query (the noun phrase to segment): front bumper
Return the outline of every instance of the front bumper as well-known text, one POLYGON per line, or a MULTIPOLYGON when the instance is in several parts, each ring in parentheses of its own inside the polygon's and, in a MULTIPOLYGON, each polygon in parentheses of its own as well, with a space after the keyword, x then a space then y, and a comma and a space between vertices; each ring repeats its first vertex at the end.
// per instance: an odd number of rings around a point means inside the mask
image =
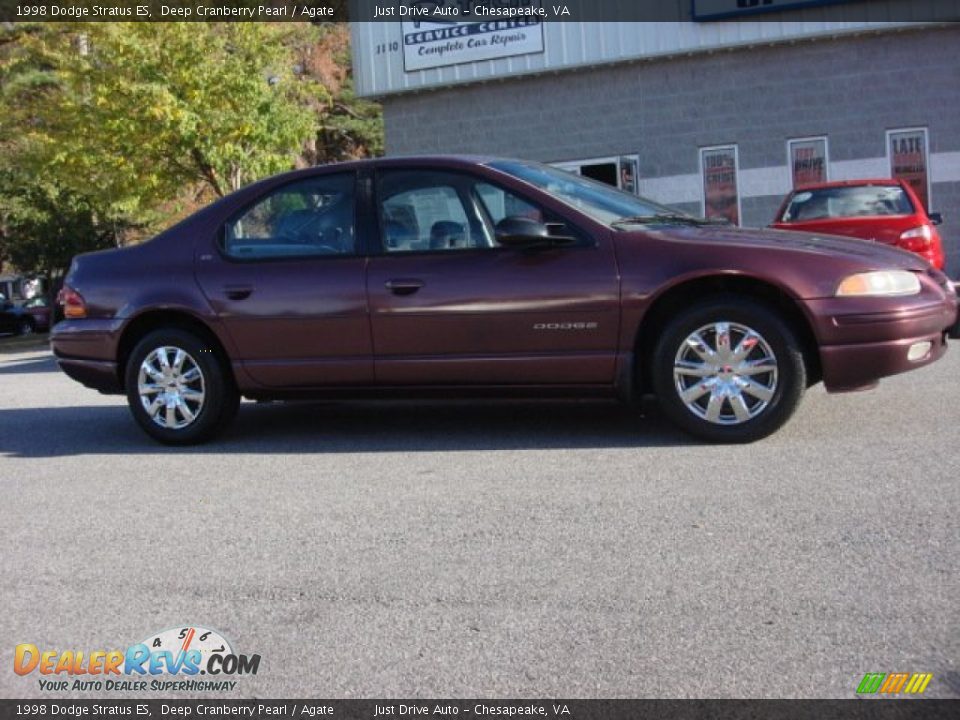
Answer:
POLYGON ((824 384, 828 392, 845 392, 864 389, 876 384, 879 379, 928 365, 941 358, 947 351, 946 331, 933 334, 901 340, 850 345, 822 346, 820 352, 824 384), (930 343, 930 350, 918 360, 910 360, 908 354, 911 348, 926 342, 930 343))
POLYGON ((958 321, 958 297, 952 292, 900 300, 853 299, 833 298, 811 301, 815 316, 815 331, 818 337, 823 380, 828 392, 841 392, 862 389, 876 384, 879 379, 928 365, 941 358, 947 350, 947 337, 956 337, 958 321), (924 353, 922 343, 929 343, 929 349, 924 353))

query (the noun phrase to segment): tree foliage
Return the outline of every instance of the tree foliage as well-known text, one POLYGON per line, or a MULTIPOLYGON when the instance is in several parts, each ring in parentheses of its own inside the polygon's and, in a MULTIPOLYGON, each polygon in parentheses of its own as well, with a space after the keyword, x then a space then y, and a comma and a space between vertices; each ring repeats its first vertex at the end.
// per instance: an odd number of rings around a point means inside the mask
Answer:
POLYGON ((201 183, 220 196, 256 178, 291 167, 302 146, 315 132, 318 121, 305 99, 325 96, 324 87, 294 73, 297 42, 309 42, 310 26, 289 27, 270 23, 90 23, 57 25, 44 32, 25 34, 19 48, 29 67, 48 68, 54 82, 46 92, 16 96, 20 119, 29 121, 26 139, 36 164, 86 193, 95 188, 106 204, 122 212, 137 211, 142 205, 174 197, 184 186, 201 183))
POLYGON ((377 153, 383 149, 379 107, 353 98, 345 31, 341 26, 300 23, 96 23, 6 24, 0 32, 0 216, 0 252, 23 269, 49 268, 56 253, 25 250, 41 241, 62 248, 68 231, 85 238, 79 246, 106 245, 130 239, 130 229, 147 232, 171 221, 204 199, 228 193, 256 179, 296 166, 377 153))
POLYGON ((82 196, 57 189, 51 185, 35 182, 19 173, 5 169, 0 171, 0 214, 2 229, 0 233, 0 256, 17 267, 45 277, 49 280, 64 275, 74 255, 112 246, 121 228, 98 221, 93 209, 82 196))

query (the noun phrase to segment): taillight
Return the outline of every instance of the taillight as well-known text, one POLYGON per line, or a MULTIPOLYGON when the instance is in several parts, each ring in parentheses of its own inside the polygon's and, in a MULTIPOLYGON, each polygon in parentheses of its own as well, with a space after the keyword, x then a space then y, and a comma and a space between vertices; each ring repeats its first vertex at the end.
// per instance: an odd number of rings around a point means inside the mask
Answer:
POLYGON ((905 249, 916 253, 920 253, 929 249, 933 238, 933 233, 932 228, 928 225, 923 225, 903 232, 900 236, 899 246, 905 249))
POLYGON ((64 317, 74 319, 86 317, 87 313, 84 299, 80 294, 68 286, 64 286, 59 294, 59 301, 63 308, 64 317))

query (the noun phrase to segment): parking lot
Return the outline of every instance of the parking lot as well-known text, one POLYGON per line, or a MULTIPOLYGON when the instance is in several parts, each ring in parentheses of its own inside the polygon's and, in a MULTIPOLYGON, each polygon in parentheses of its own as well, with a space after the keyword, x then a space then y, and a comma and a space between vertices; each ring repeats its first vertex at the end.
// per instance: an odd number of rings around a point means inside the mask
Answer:
MULTIPOLYGON (((960 345, 930 368, 886 380, 873 392, 832 397, 816 386, 783 432, 752 446, 708 446, 689 440, 651 412, 641 420, 619 406, 600 404, 243 404, 238 421, 219 442, 198 448, 168 449, 150 442, 130 419, 123 398, 101 396, 65 378, 44 349, 23 346, 0 355, 0 607, 0 632, 8 662, 16 642, 55 648, 121 649, 157 631, 190 623, 218 629, 242 652, 262 655, 259 674, 241 679, 233 697, 851 697, 865 672, 933 672, 926 697, 960 697, 960 576, 956 563, 960 541, 960 345)), ((36 676, 20 677, 0 671, 0 696, 41 696, 36 676)))

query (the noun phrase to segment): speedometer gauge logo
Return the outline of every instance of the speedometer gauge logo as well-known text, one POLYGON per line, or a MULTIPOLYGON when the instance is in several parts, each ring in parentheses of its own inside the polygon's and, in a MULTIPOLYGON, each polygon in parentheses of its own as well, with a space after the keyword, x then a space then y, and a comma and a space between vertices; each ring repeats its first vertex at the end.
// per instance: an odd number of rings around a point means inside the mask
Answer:
POLYGON ((213 674, 216 668, 227 656, 234 657, 234 652, 231 643, 218 631, 200 626, 186 626, 188 627, 171 628, 150 636, 141 642, 153 652, 169 652, 174 656, 185 656, 192 651, 199 652, 199 661, 195 663, 200 668, 200 674, 206 674, 208 667, 213 674), (219 654, 220 663, 214 661, 211 666, 211 657, 219 654))

